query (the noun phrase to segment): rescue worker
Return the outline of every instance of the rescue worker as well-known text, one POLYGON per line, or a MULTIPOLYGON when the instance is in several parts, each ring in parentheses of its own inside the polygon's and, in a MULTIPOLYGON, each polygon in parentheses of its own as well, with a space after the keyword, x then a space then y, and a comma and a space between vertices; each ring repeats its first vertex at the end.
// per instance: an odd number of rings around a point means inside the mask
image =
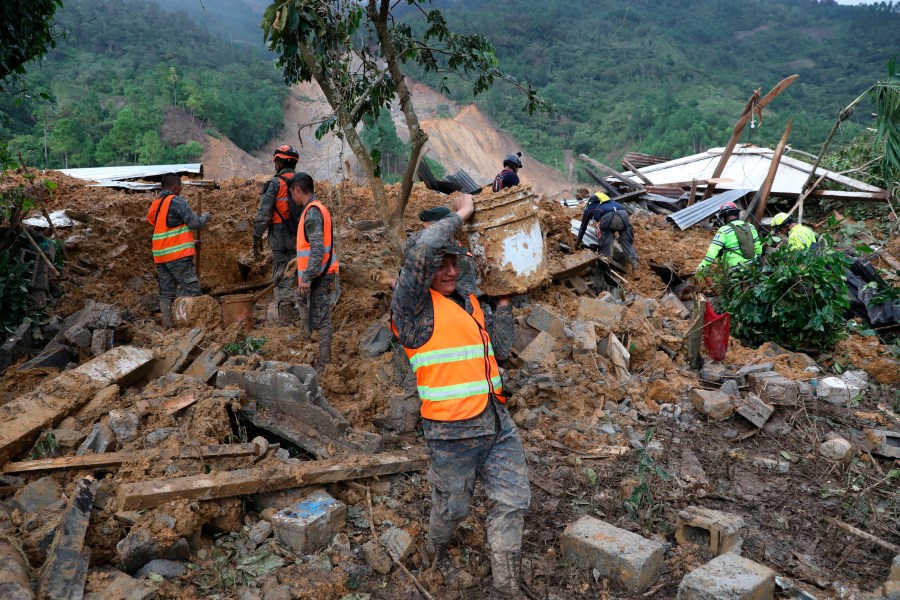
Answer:
POLYGON ((339 297, 339 264, 335 246, 333 224, 330 212, 315 196, 313 179, 309 174, 300 172, 293 176, 289 185, 290 194, 293 201, 302 211, 296 236, 297 282, 299 291, 304 300, 307 330, 310 334, 314 330, 318 332, 319 355, 316 370, 322 372, 331 361, 333 332, 331 319, 332 307, 339 297))
POLYGON ((190 207, 186 199, 180 196, 182 189, 181 177, 177 174, 170 173, 162 176, 160 196, 152 202, 148 211, 147 220, 153 227, 152 244, 152 254, 157 271, 160 291, 160 301, 161 323, 164 328, 173 327, 172 306, 176 295, 187 296, 201 296, 202 292, 194 265, 195 247, 195 238, 192 230, 202 229, 210 221, 211 213, 205 212, 198 217, 190 207))
POLYGON ((431 462, 428 478, 432 489, 432 505, 425 553, 447 582, 465 575, 451 563, 447 548, 455 530, 469 513, 476 480, 480 480, 490 501, 487 531, 495 594, 506 598, 522 597, 519 585, 521 544, 524 516, 531 502, 527 466, 518 431, 506 407, 498 365, 507 358, 514 338, 512 308, 508 296, 499 298, 496 314, 458 281, 457 257, 466 253, 453 239, 460 227, 475 212, 472 196, 460 193, 451 204, 454 212, 421 232, 410 247, 392 299, 392 325, 413 367, 422 404, 421 411, 423 432, 428 445, 431 462))
POLYGON ((706 255, 699 265, 696 272, 699 276, 718 259, 723 263, 723 267, 730 270, 758 257, 762 254, 762 246, 756 228, 751 224, 739 219, 740 209, 732 202, 725 202, 720 206, 719 217, 724 223, 717 231, 707 251, 706 255))
POLYGON ((287 264, 295 257, 296 251, 295 245, 297 233, 295 229, 296 221, 291 219, 291 211, 288 193, 288 184, 295 175, 294 171, 300 155, 292 146, 285 144, 275 150, 273 158, 276 170, 275 176, 266 183, 260 198, 258 212, 254 225, 252 253, 256 259, 262 250, 262 236, 268 230, 268 244, 272 252, 272 278, 276 284, 274 295, 278 313, 278 321, 280 325, 290 325, 294 318, 294 304, 298 300, 291 278, 283 276, 287 264))
POLYGON ((522 163, 520 159, 523 153, 519 152, 506 154, 503 163, 503 170, 496 175, 492 188, 493 192, 497 192, 507 188, 516 186, 520 184, 520 180, 517 174, 518 170, 522 168, 522 163))
POLYGON ((576 246, 581 244, 589 224, 592 220, 597 222, 599 245, 598 251, 605 256, 612 258, 615 237, 617 236, 624 252, 633 270, 638 268, 639 262, 634 245, 634 233, 628 214, 623 205, 611 199, 608 195, 600 190, 591 195, 584 209, 578 235, 576 239, 576 246))
POLYGON ((786 227, 788 232, 788 248, 792 250, 803 250, 817 245, 817 237, 815 233, 812 229, 801 224, 796 223, 794 216, 786 213, 778 213, 773 218, 771 222, 772 230, 775 234, 780 234, 786 227))

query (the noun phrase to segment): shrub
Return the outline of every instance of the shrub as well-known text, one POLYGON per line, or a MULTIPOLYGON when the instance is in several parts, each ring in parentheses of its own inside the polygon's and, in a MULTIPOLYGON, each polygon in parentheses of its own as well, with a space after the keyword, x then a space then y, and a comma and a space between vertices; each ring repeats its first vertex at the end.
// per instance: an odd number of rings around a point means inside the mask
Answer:
POLYGON ((811 348, 827 350, 846 335, 845 313, 850 309, 849 296, 844 273, 852 262, 842 252, 833 249, 831 239, 823 235, 817 249, 791 250, 785 245, 764 257, 763 261, 753 261, 732 272, 717 271, 712 275, 721 297, 716 308, 718 312, 727 311, 732 315, 732 334, 741 341, 755 346, 770 341, 795 349, 811 348))

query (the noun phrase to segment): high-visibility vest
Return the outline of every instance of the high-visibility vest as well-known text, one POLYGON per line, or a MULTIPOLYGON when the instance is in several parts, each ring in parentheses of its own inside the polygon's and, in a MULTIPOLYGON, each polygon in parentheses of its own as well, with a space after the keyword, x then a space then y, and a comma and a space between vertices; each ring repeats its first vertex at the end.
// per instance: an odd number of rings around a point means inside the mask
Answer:
POLYGON ((278 224, 284 222, 289 222, 290 212, 290 203, 289 191, 287 183, 295 176, 294 172, 275 175, 279 183, 279 187, 274 204, 271 222, 273 224, 278 224))
POLYGON ((458 421, 478 416, 484 411, 492 393, 503 403, 502 384, 499 369, 485 325, 484 314, 475 296, 469 295, 473 308, 473 314, 468 314, 465 309, 436 291, 430 290, 434 311, 434 328, 431 338, 419 348, 404 348, 416 375, 418 392, 422 401, 421 412, 422 418, 439 421, 458 421))
POLYGON ((147 220, 154 228, 152 239, 152 251, 154 263, 166 263, 195 255, 195 241, 194 234, 187 225, 183 223, 179 226, 172 228, 167 227, 167 216, 171 202, 175 195, 171 194, 156 199, 152 202, 147 215, 147 220))
POLYGON ((331 274, 339 272, 339 264, 336 253, 333 249, 333 230, 330 212, 322 203, 314 199, 306 204, 301 216, 297 232, 296 244, 298 281, 308 266, 309 257, 311 248, 305 232, 305 220, 308 210, 314 205, 320 210, 323 217, 323 244, 325 248, 318 276, 326 273, 331 274))
POLYGON ((793 250, 802 250, 808 248, 813 244, 817 243, 817 238, 813 230, 803 225, 797 224, 792 227, 789 232, 788 239, 789 248, 793 250))

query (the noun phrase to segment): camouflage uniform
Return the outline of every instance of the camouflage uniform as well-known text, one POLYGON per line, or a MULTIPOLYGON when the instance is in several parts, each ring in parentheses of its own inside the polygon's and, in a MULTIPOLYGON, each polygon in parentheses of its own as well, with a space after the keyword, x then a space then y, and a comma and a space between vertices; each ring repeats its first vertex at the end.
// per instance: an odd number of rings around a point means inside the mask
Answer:
MULTIPOLYGON (((478 269, 474 257, 467 255, 461 255, 457 257, 457 264, 459 271, 457 286, 459 290, 469 290, 477 296, 481 296, 482 292, 478 285, 478 269)), ((404 246, 404 255, 408 255, 410 250, 417 242, 418 238, 425 230, 423 229, 410 234, 404 246)))
MULTIPOLYGON (((171 327, 172 304, 176 296, 201 296, 202 292, 195 268, 194 257, 190 256, 173 261, 156 264, 160 293, 160 307, 162 322, 165 327, 171 327)), ((170 203, 166 219, 166 227, 174 228, 184 224, 193 230, 202 229, 208 222, 209 216, 198 217, 190 207, 186 199, 180 196, 175 196, 170 203)), ((160 193, 160 197, 171 195, 172 191, 163 189, 160 193)))
MULTIPOLYGON (((436 421, 422 418, 423 430, 429 449, 431 465, 428 477, 432 487, 432 508, 427 541, 432 549, 444 548, 458 526, 468 515, 476 480, 480 478, 490 502, 487 530, 489 546, 495 555, 516 555, 520 552, 524 515, 531 501, 526 462, 518 431, 505 406, 492 396, 485 410, 478 416, 462 421, 436 421)), ((392 315, 401 343, 408 348, 419 348, 431 338, 434 325, 434 310, 429 291, 431 282, 442 261, 445 248, 456 244, 453 237, 463 222, 455 212, 416 235, 408 246, 407 258, 399 276, 392 302, 392 315)), ((496 359, 501 362, 508 357, 514 336, 512 306, 499 306, 495 315, 484 302, 485 326, 490 336, 496 359)), ((474 293, 474 282, 458 281, 456 292, 449 297, 471 314, 473 310, 469 294, 474 293)))
MULTIPOLYGON (((278 281, 284 273, 287 263, 296 257, 296 232, 291 232, 287 221, 275 224, 271 223, 275 207, 276 196, 280 186, 278 175, 294 173, 294 169, 280 169, 275 176, 267 182, 261 195, 258 212, 254 226, 254 237, 261 239, 264 232, 269 230, 268 244, 272 252, 272 273, 273 281, 278 281)), ((286 302, 293 306, 298 299, 295 287, 292 283, 292 277, 287 277, 280 280, 274 291, 274 298, 279 305, 286 302)), ((287 199, 289 203, 292 201, 289 194, 287 199)), ((282 215, 283 218, 290 215, 282 215)))
MULTIPOLYGON (((339 277, 335 274, 319 274, 324 253, 324 225, 322 213, 317 207, 311 207, 306 214, 304 230, 310 245, 310 252, 306 270, 298 275, 303 282, 312 282, 309 294, 304 294, 301 300, 301 316, 306 325, 306 331, 310 332, 315 329, 318 333, 319 358, 316 368, 320 369, 331 362, 333 330, 331 317, 332 307, 336 302, 340 294, 339 277)), ((337 259, 336 242, 332 234, 332 259, 337 259)))

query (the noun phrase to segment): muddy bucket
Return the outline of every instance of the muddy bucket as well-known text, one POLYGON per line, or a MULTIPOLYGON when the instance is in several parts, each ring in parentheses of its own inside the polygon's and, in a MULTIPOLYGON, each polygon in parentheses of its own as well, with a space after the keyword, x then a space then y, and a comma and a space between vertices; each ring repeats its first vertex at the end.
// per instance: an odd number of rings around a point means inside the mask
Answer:
POLYGON ((468 236, 467 244, 481 271, 482 279, 480 287, 488 295, 502 295, 523 293, 543 283, 547 278, 547 270, 544 261, 544 239, 537 213, 537 200, 529 186, 518 186, 498 193, 483 193, 475 197, 475 212, 472 219, 464 225, 464 231, 468 236))
POLYGON ((247 329, 251 329, 254 324, 253 317, 254 295, 250 294, 235 294, 221 297, 221 303, 224 326, 234 323, 242 322, 247 329))

